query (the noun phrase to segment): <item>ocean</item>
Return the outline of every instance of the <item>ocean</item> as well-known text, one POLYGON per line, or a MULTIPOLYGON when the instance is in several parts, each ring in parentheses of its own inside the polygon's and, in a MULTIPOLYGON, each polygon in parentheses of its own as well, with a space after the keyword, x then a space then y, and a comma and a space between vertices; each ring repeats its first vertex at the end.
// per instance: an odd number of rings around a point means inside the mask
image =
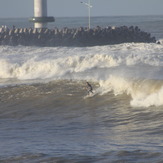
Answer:
MULTIPOLYGON (((103 46, 83 47, 62 47, 10 46, 0 46, 0 154, 0 162, 9 163, 117 163, 159 163, 163 162, 163 58, 163 16, 119 16, 115 17, 93 17, 91 20, 92 26, 99 26, 103 27, 110 26, 132 25, 137 26, 145 32, 149 32, 159 40, 162 44, 146 43, 127 43, 103 46), (93 95, 88 95, 86 82, 89 82, 93 88, 93 95)), ((66 27, 73 28, 83 26, 87 26, 87 18, 56 18, 55 24, 49 24, 49 28, 57 27, 61 28, 66 27)), ((31 25, 26 18, 10 19, 4 19, 0 18, 0 25, 6 25, 11 28, 14 25, 19 28, 30 27, 31 25)))

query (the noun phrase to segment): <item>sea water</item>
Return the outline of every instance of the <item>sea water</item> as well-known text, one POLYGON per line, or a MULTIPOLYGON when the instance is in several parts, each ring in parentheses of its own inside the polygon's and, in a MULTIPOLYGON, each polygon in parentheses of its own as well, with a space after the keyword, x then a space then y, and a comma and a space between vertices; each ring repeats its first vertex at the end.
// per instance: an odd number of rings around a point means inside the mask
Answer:
MULTIPOLYGON (((163 162, 163 137, 162 139, 163 128, 163 44, 143 43, 125 43, 123 44, 88 47, 48 47, 0 46, 0 152, 0 162, 58 162, 97 162, 101 163, 116 162, 152 162, 163 162), (91 84, 95 95, 91 97, 87 96, 87 91, 86 80, 91 84)), ((117 25, 138 25, 142 29, 149 32, 159 40, 162 41, 162 34, 163 16, 139 17, 107 17, 93 18, 94 25, 105 26, 109 25, 113 26, 117 25)), ((68 27, 77 27, 82 26, 81 22, 85 22, 87 18, 58 18, 58 25, 56 20, 55 26, 63 27, 69 25, 68 27)), ((18 19, 21 23, 14 19, 8 26, 18 23, 17 26, 23 27, 27 23, 25 19, 18 19)), ((1 25, 9 21, 5 19, 1 20, 1 25)))

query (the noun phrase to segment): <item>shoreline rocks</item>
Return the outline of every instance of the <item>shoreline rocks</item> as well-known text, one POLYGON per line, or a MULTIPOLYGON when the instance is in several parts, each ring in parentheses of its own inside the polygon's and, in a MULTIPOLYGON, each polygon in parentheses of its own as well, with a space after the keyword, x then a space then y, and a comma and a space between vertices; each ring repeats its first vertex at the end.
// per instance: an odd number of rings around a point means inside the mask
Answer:
POLYGON ((71 29, 66 27, 62 29, 55 28, 53 29, 46 29, 48 28, 43 29, 21 28, 15 28, 10 29, 6 27, 0 28, 0 45, 6 45, 15 46, 19 45, 28 46, 54 47, 61 46, 70 46, 74 47, 75 46, 79 47, 90 46, 111 45, 113 44, 128 43, 133 42, 138 43, 142 42, 147 43, 156 43, 156 41, 155 37, 151 37, 150 33, 144 32, 140 30, 136 25, 136 27, 132 26, 128 27, 127 26, 113 27, 107 26, 109 27, 103 28, 102 28, 98 26, 96 28, 92 28, 90 29, 81 27, 79 28, 73 28, 71 29))

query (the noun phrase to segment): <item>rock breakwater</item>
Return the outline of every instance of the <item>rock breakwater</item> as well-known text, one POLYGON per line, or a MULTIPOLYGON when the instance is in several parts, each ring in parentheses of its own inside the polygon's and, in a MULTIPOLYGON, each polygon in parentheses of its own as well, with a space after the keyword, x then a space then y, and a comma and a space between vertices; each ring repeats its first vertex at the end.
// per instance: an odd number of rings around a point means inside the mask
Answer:
POLYGON ((87 28, 82 28, 84 27, 70 29, 66 27, 67 28, 60 29, 56 28, 52 29, 43 29, 21 28, 16 28, 10 29, 6 27, 4 28, 5 27, 0 28, 0 45, 6 45, 15 46, 19 45, 28 46, 43 46, 47 47, 66 46, 80 46, 78 47, 87 46, 107 45, 114 44, 127 43, 132 42, 136 42, 155 43, 156 41, 155 37, 151 37, 150 33, 145 32, 140 30, 136 25, 136 27, 132 26, 128 27, 127 26, 115 27, 110 27, 102 28, 98 26, 99 27, 89 29, 87 28))

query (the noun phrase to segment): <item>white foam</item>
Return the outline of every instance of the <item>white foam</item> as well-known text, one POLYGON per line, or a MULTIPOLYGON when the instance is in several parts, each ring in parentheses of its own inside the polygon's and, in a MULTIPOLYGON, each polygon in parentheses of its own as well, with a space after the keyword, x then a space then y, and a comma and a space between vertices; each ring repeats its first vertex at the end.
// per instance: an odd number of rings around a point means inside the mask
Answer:
POLYGON ((109 76, 111 77, 104 81, 100 81, 100 86, 101 94, 107 93, 111 91, 116 95, 119 95, 126 94, 132 97, 130 104, 133 106, 138 107, 148 107, 154 105, 154 106, 158 106, 163 105, 163 81, 161 80, 138 80, 126 79, 119 77, 113 76, 109 76))
POLYGON ((132 99, 134 100, 131 101, 131 105, 134 106, 138 107, 145 106, 143 107, 155 106, 159 106, 163 105, 163 97, 162 99, 163 95, 163 87, 157 91, 147 95, 145 93, 142 97, 142 94, 140 97, 138 96, 132 99))
POLYGON ((110 68, 117 67, 121 67, 125 68, 129 66, 135 66, 135 69, 142 65, 157 66, 157 68, 163 66, 163 53, 162 55, 163 46, 158 45, 154 44, 123 44, 119 45, 84 48, 50 48, 22 47, 12 48, 12 51, 9 47, 4 48, 0 47, 1 51, 0 61, 1 65, 0 74, 0 78, 7 78, 28 79, 33 79, 40 78, 42 79, 54 77, 63 77, 67 72, 72 73, 83 72, 92 69, 110 68))
POLYGON ((149 94, 147 93, 144 94, 142 90, 145 89, 145 85, 141 91, 134 85, 137 84, 143 86, 134 81, 145 80, 163 80, 163 45, 154 44, 134 43, 125 44, 102 46, 77 48, 73 47, 42 48, 34 47, 27 47, 19 46, 15 47, 1 46, 0 49, 0 83, 5 85, 4 79, 16 79, 18 81, 31 80, 35 81, 39 79, 43 80, 69 79, 88 80, 92 80, 100 83, 101 89, 101 94, 110 91, 108 90, 113 90, 115 95, 125 93, 130 94, 132 98, 131 105, 143 106, 154 105, 162 105, 162 100, 156 102, 151 99, 159 99, 162 94, 161 90, 155 91, 149 94))

